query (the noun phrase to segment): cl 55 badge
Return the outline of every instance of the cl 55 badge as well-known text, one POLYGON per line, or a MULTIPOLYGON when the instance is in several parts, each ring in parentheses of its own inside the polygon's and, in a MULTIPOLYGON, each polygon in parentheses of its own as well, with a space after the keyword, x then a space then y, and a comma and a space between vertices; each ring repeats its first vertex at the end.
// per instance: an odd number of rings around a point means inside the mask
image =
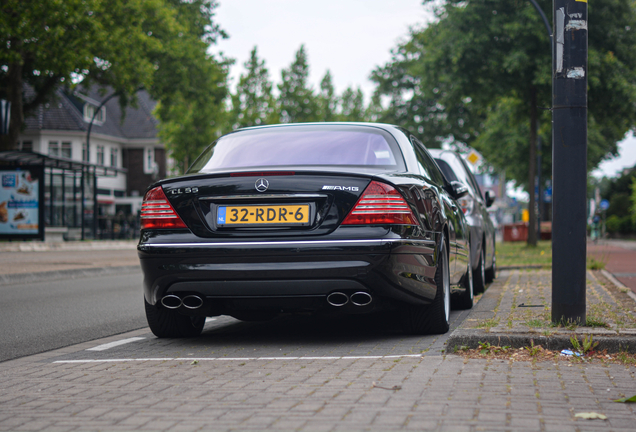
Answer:
POLYGON ((198 188, 196 187, 191 187, 193 188, 188 187, 186 188, 181 189, 183 188, 174 189, 170 190, 170 194, 172 195, 194 193, 198 193, 198 188))
POLYGON ((336 190, 351 191, 355 192, 359 191, 359 188, 357 187, 337 186, 325 185, 322 188, 322 190, 336 190))

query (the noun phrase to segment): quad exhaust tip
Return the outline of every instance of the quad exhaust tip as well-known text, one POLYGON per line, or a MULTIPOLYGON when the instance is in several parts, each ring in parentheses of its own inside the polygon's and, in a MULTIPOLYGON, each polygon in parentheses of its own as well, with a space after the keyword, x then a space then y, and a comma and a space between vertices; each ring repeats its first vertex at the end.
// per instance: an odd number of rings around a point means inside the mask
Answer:
POLYGON ((168 309, 177 309, 182 306, 188 309, 197 309, 203 306, 204 301, 200 296, 194 295, 187 295, 182 300, 179 296, 172 294, 164 296, 161 300, 161 304, 168 309))
POLYGON ((349 297, 345 294, 341 292, 333 292, 327 296, 327 302, 331 305, 337 307, 341 307, 345 305, 349 302, 349 297))
POLYGON ((365 306, 369 305, 372 301, 372 297, 369 293, 365 292, 357 292, 353 294, 352 294, 350 298, 350 300, 354 306, 365 306))
POLYGON ((361 307, 369 305, 373 301, 372 295, 366 292, 360 291, 361 292, 356 292, 350 296, 344 293, 340 292, 333 292, 327 296, 327 302, 332 306, 336 307, 340 307, 344 306, 350 302, 355 306, 361 307))
POLYGON ((182 302, 183 306, 189 309, 196 309, 200 308, 203 304, 203 299, 200 297, 196 295, 188 295, 183 298, 182 302))
POLYGON ((162 305, 167 308, 170 309, 175 309, 179 308, 182 304, 182 302, 181 298, 175 295, 165 295, 161 300, 162 305))

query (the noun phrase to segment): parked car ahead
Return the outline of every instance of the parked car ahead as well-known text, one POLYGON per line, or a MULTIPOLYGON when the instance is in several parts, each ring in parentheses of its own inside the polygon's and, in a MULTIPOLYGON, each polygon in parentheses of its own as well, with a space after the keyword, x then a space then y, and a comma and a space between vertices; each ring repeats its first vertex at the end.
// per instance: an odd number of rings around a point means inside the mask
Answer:
POLYGON ((468 227, 456 200, 468 193, 464 184, 447 182, 425 147, 409 131, 389 125, 354 123, 316 123, 255 127, 228 133, 206 149, 184 176, 162 180, 150 186, 142 205, 139 257, 144 275, 144 299, 148 324, 157 337, 185 337, 200 334, 206 317, 226 314, 242 320, 268 319, 282 313, 329 311, 356 314, 388 308, 398 312, 406 333, 447 333, 452 294, 459 308, 472 308, 473 296, 468 227))
POLYGON ((487 210, 492 204, 495 198, 491 192, 487 190, 484 198, 475 178, 464 159, 458 154, 452 151, 436 149, 429 149, 431 153, 448 181, 459 181, 468 188, 468 194, 458 200, 470 228, 471 252, 474 283, 474 289, 476 293, 484 292, 486 283, 492 282, 496 276, 496 260, 495 227, 487 210))

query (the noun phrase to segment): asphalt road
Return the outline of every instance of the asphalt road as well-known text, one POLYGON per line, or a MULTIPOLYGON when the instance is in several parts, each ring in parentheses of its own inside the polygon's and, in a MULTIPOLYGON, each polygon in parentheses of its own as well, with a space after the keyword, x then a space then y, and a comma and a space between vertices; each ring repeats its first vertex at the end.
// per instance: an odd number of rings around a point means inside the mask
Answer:
POLYGON ((140 269, 130 267, 115 274, 107 275, 98 275, 0 286, 0 361, 17 358, 141 328, 147 326, 143 309, 142 294, 142 275, 140 269))

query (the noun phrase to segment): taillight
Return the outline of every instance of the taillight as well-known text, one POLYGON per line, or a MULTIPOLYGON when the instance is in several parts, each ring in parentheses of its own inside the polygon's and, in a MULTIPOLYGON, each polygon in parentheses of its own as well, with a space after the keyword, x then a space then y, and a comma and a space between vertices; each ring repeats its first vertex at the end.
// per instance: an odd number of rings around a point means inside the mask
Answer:
POLYGON ((144 197, 141 210, 141 229, 161 229, 188 228, 175 211, 169 202, 161 186, 149 190, 144 197))
POLYGON ((373 181, 368 186, 352 210, 342 223, 348 225, 392 224, 399 225, 417 225, 417 221, 408 204, 401 194, 393 187, 387 184, 373 181))
POLYGON ((473 208, 474 202, 473 198, 469 195, 464 196, 460 198, 459 197, 458 202, 464 214, 467 214, 471 213, 473 208))

